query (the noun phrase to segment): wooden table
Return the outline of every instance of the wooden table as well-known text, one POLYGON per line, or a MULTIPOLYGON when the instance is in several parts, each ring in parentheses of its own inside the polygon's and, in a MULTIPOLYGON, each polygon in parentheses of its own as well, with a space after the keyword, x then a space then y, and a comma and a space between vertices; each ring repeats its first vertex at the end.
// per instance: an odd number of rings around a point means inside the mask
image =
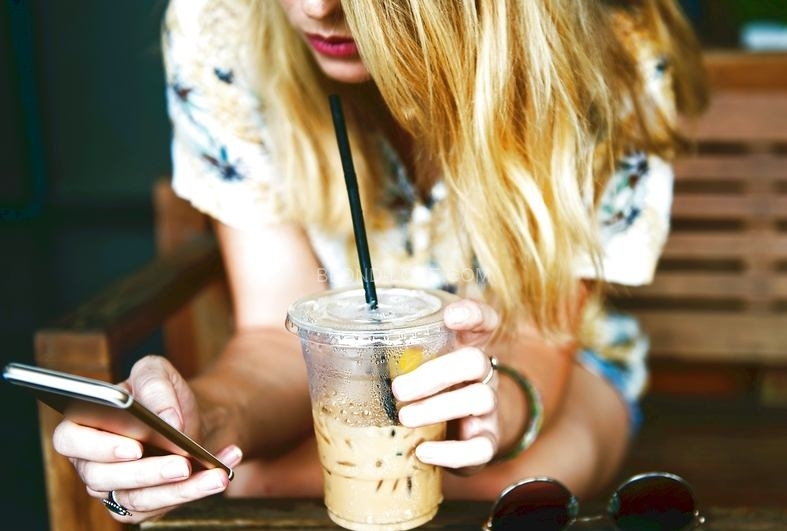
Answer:
MULTIPOLYGON (((140 530, 151 531, 177 530, 182 531, 218 531, 222 530, 245 531, 278 530, 297 530, 317 531, 342 529, 330 521, 320 500, 234 499, 227 499, 217 496, 179 508, 160 521, 143 523, 140 530)), ((784 531, 787 527, 787 508, 721 508, 711 507, 702 510, 707 522, 698 531, 784 531)), ((417 529, 432 530, 479 531, 488 513, 490 506, 488 502, 468 501, 449 501, 443 503, 436 519, 417 529)), ((584 525, 577 527, 586 530, 594 529, 600 531, 613 528, 598 526, 589 527, 584 525)))
MULTIPOLYGON (((643 403, 646 422, 620 472, 620 479, 649 470, 666 470, 684 476, 692 486, 707 522, 697 531, 787 531, 787 408, 764 408, 744 400, 727 401, 721 400, 695 401, 650 397, 643 403)), ((217 496, 184 506, 157 522, 144 523, 139 529, 146 531, 176 530, 181 531, 341 530, 328 518, 321 500, 227 499, 217 496)), ((429 530, 479 531, 488 514, 491 503, 474 501, 448 501, 443 503, 436 519, 418 529, 429 530)), ((581 505, 583 515, 599 514, 602 500, 581 505)), ((572 529, 610 530, 603 527, 576 526, 572 529)))

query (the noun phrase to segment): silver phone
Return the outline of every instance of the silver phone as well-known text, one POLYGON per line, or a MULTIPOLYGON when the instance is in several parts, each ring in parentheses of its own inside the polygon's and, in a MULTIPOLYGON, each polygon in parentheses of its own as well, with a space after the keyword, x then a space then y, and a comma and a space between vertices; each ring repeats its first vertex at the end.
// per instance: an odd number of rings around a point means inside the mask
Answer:
POLYGON ((19 363, 10 363, 4 368, 3 376, 6 381, 31 389, 40 401, 58 411, 75 423, 126 436, 142 442, 145 448, 145 455, 159 455, 170 453, 188 457, 201 468, 220 468, 226 471, 231 480, 235 473, 211 453, 188 436, 172 426, 137 401, 123 388, 103 381, 19 363))

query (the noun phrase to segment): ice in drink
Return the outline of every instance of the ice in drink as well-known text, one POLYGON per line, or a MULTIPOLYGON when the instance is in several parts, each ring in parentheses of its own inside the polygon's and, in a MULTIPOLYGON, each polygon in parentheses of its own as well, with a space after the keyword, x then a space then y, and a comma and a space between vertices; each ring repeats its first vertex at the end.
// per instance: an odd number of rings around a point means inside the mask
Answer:
POLYGON ((314 411, 316 437, 321 461, 324 470, 325 502, 331 518, 341 526, 356 530, 399 530, 410 529, 429 521, 436 513, 442 499, 441 482, 441 471, 438 467, 420 462, 415 456, 415 447, 425 440, 441 440, 445 433, 445 423, 412 429, 401 426, 351 426, 320 409, 314 411))
POLYGON ((448 351, 453 346, 453 334, 442 325, 442 309, 456 297, 440 291, 378 288, 378 310, 370 313, 361 290, 327 292, 295 303, 288 313, 288 328, 300 336, 304 356, 308 366, 315 433, 323 471, 325 503, 332 520, 343 527, 358 531, 396 531, 414 528, 428 521, 435 515, 442 500, 441 469, 420 462, 415 455, 415 447, 423 441, 443 439, 445 432, 445 423, 411 429, 398 424, 389 382, 396 376, 448 351))

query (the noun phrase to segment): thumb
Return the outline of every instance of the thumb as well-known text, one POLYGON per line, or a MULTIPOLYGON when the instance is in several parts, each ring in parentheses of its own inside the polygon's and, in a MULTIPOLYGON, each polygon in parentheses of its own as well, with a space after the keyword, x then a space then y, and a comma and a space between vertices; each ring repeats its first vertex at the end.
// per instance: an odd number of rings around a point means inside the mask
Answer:
POLYGON ((184 430, 184 413, 182 409, 179 394, 180 389, 185 383, 182 378, 169 361, 162 357, 156 356, 147 356, 136 363, 133 367, 126 383, 135 399, 159 416, 172 426, 180 430, 184 430))

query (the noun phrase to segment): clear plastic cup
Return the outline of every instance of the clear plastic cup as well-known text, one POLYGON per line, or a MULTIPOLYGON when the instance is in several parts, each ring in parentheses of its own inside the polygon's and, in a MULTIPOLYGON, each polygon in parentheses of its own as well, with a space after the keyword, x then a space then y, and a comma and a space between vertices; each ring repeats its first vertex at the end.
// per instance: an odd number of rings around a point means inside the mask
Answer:
POLYGON ((295 302, 288 310, 287 329, 299 336, 308 371, 315 434, 324 475, 324 499, 330 518, 342 527, 358 531, 406 530, 419 526, 433 518, 442 500, 441 469, 421 462, 415 457, 415 447, 425 440, 439 440, 445 437, 445 423, 415 428, 402 427, 397 420, 398 405, 392 396, 390 386, 392 379, 452 349, 455 335, 443 325, 443 309, 457 297, 444 291, 420 289, 377 287, 378 308, 369 310, 362 288, 322 292, 295 302))

